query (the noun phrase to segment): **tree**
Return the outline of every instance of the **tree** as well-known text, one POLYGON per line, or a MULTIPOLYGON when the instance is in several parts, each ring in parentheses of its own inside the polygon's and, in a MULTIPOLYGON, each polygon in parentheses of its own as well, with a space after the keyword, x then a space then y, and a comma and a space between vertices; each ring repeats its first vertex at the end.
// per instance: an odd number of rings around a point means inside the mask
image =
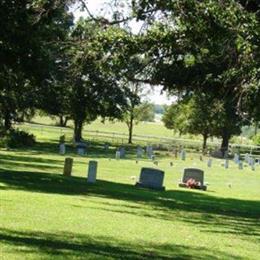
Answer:
POLYGON ((59 48, 59 43, 64 39, 66 29, 71 25, 72 17, 68 11, 68 5, 70 1, 51 1, 47 0, 43 1, 23 1, 16 0, 12 1, 1 1, 0 8, 0 20, 2 27, 0 34, 0 57, 1 61, 0 68, 0 113, 3 120, 5 130, 10 129, 13 121, 18 119, 19 115, 26 110, 31 110, 36 107, 39 100, 39 92, 43 87, 44 83, 51 77, 50 73, 55 65, 55 53, 59 48))
POLYGON ((138 86, 134 85, 132 89, 134 91, 131 93, 135 94, 128 100, 130 101, 127 109, 123 116, 123 120, 126 124, 128 128, 128 143, 131 144, 132 140, 134 125, 137 125, 139 122, 144 121, 154 121, 154 117, 155 117, 154 113, 154 109, 153 105, 147 102, 142 102, 144 103, 139 104, 138 90, 138 86))
MULTIPOLYGON (((54 90, 54 94, 59 92, 58 97, 62 93, 65 100, 66 112, 74 122, 74 137, 77 142, 82 139, 82 131, 84 123, 89 123, 98 117, 109 118, 121 118, 127 106, 127 98, 130 93, 129 89, 123 85, 120 73, 122 67, 118 65, 120 49, 115 46, 126 33, 125 31, 117 27, 104 28, 102 24, 81 19, 76 25, 73 31, 71 32, 68 46, 66 50, 66 55, 62 70, 67 72, 61 78, 57 78, 57 87, 61 86, 61 91, 54 90)), ((57 103, 54 99, 53 106, 57 103)))
POLYGON ((163 121, 166 128, 171 129, 178 131, 180 136, 188 132, 188 127, 189 121, 188 123, 189 117, 188 117, 190 110, 190 105, 186 102, 181 102, 175 103, 168 107, 165 113, 162 118, 162 122, 163 121))
POLYGON ((170 129, 176 129, 182 133, 189 133, 197 135, 199 134, 203 136, 203 143, 202 147, 205 151, 207 144, 207 139, 211 136, 217 136, 222 138, 221 150, 223 155, 228 148, 230 138, 234 135, 240 133, 243 121, 239 114, 238 114, 231 97, 220 98, 216 93, 193 93, 193 95, 185 97, 176 104, 171 105, 167 110, 163 117, 163 121, 166 127, 170 129))

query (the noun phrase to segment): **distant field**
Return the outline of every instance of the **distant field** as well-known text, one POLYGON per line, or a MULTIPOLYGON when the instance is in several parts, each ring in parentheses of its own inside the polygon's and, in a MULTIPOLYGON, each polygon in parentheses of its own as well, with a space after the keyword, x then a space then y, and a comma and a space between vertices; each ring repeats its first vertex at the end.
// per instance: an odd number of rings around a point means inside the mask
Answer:
MULTIPOLYGON (((166 128, 164 126, 162 123, 154 122, 140 122, 140 123, 134 126, 134 134, 141 135, 155 135, 165 137, 173 137, 179 136, 173 133, 173 131, 166 128)), ((128 130, 127 127, 125 123, 116 121, 114 122, 108 121, 108 120, 103 123, 102 124, 101 120, 97 120, 90 124, 86 124, 84 127, 85 130, 94 130, 115 132, 124 133, 128 134, 128 130)), ((50 124, 54 125, 55 123, 56 122, 48 117, 36 117, 33 121, 33 122, 41 124, 50 124)), ((69 122, 69 126, 72 126, 72 122, 69 122)))

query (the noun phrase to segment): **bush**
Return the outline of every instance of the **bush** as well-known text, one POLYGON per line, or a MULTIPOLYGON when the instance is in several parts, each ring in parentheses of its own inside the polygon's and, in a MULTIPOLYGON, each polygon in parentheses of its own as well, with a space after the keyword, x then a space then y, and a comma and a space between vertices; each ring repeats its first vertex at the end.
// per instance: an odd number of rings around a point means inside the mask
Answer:
POLYGON ((260 134, 255 135, 253 138, 252 138, 255 145, 260 145, 260 134))
POLYGON ((18 129, 19 130, 10 130, 9 133, 7 133, 3 140, 4 145, 7 147, 13 148, 24 147, 29 147, 34 145, 36 141, 35 140, 35 136, 26 132, 22 131, 18 129))

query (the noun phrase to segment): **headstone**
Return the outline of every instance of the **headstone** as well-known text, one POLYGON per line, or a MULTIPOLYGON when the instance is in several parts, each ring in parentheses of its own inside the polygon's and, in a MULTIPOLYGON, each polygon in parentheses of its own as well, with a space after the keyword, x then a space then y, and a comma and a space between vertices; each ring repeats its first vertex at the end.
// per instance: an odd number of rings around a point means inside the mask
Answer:
POLYGON ((239 163, 239 156, 236 152, 234 155, 234 163, 237 164, 239 163))
POLYGON ((121 157, 121 154, 119 150, 117 150, 115 156, 115 157, 118 161, 121 157))
POLYGON ((174 155, 177 160, 178 157, 178 152, 176 148, 174 151, 174 155))
POLYGON ((120 154, 120 158, 124 158, 125 156, 125 148, 121 146, 119 149, 120 154))
POLYGON ((204 174, 203 170, 195 168, 185 168, 184 171, 181 183, 178 185, 181 187, 186 187, 186 184, 188 180, 193 179, 197 182, 199 182, 200 186, 199 184, 200 189, 206 190, 207 188, 205 184, 204 186, 204 174))
POLYGON ((240 170, 243 170, 243 162, 241 161, 240 160, 238 165, 240 170))
POLYGON ((86 152, 87 144, 82 142, 78 142, 77 144, 76 142, 77 153, 78 155, 83 156, 84 156, 86 152))
POLYGON ((252 170, 255 171, 255 159, 251 157, 250 165, 252 170))
POLYGON ((170 166, 172 167, 173 166, 173 162, 170 162, 170 166))
POLYGON ((249 159, 250 157, 248 153, 246 153, 245 156, 245 162, 249 163, 249 159))
POLYGON ((181 150, 180 155, 181 160, 184 160, 185 162, 186 158, 186 151, 185 150, 181 150))
POLYGON ((203 161, 203 157, 204 156, 200 155, 200 161, 203 161))
POLYGON ((212 158, 209 158, 208 161, 207 166, 210 168, 212 165, 212 158))
POLYGON ((59 152, 62 156, 63 155, 66 153, 66 148, 65 143, 60 143, 59 148, 59 152))
POLYGON ((107 152, 109 149, 109 145, 110 144, 106 143, 104 145, 104 150, 107 152))
POLYGON ((163 187, 164 176, 164 172, 160 170, 152 168, 142 168, 139 180, 140 181, 136 183, 136 186, 139 187, 147 188, 159 190, 165 190, 165 187, 163 187))
POLYGON ((146 150, 148 158, 152 159, 153 151, 153 147, 151 146, 147 146, 146 150))
POLYGON ((66 176, 71 176, 73 164, 73 158, 65 158, 64 166, 63 175, 66 176))
POLYGON ((143 150, 141 146, 138 146, 136 151, 136 155, 139 160, 141 158, 143 154, 143 150))
POLYGON ((224 168, 227 169, 229 168, 229 160, 227 158, 224 163, 224 168))
POLYGON ((255 161, 253 157, 249 157, 248 159, 248 163, 250 167, 251 166, 254 165, 255 161))
POLYGON ((85 154, 85 148, 83 147, 77 147, 77 154, 81 156, 84 156, 85 154))
POLYGON ((97 168, 98 164, 97 161, 89 161, 88 173, 87 182, 90 183, 94 183, 96 182, 97 168))

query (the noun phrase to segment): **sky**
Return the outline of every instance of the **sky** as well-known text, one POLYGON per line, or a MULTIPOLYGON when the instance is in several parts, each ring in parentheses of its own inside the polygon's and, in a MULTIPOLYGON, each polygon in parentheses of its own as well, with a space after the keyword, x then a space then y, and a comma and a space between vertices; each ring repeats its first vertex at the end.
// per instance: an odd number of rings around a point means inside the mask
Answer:
MULTIPOLYGON (((172 98, 167 97, 166 93, 165 92, 161 93, 162 87, 160 86, 155 86, 151 92, 147 96, 142 99, 144 99, 156 104, 165 104, 169 105, 173 103, 176 99, 175 97, 170 97, 172 98)), ((107 1, 105 0, 90 0, 86 2, 89 9, 92 14, 97 14, 101 12, 103 12, 104 15, 108 15, 107 10, 104 5, 107 1), (104 8, 102 11, 102 7, 104 8)), ((81 16, 87 16, 87 12, 81 12, 80 9, 75 6, 75 7, 71 8, 76 20, 81 16)), ((133 29, 133 31, 137 31, 140 29, 139 28, 138 24, 133 22, 131 26, 133 29)))

